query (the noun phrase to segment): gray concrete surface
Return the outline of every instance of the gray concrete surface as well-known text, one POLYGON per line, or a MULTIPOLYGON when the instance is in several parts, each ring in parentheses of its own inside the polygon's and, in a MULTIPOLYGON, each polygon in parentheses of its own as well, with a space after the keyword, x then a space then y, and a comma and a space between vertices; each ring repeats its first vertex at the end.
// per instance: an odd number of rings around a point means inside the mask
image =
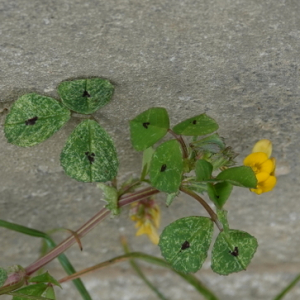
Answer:
MULTIPOLYGON (((99 76, 108 78, 117 85, 113 101, 94 115, 115 139, 120 159, 120 178, 139 172, 140 156, 131 148, 127 121, 151 106, 162 106, 168 109, 172 124, 197 113, 206 112, 221 124, 220 132, 240 155, 239 162, 247 155, 255 141, 262 138, 270 138, 274 144, 274 155, 278 161, 279 178, 277 188, 270 193, 258 196, 244 190, 236 188, 227 206, 231 227, 245 230, 257 237, 260 246, 248 271, 224 277, 213 274, 209 267, 209 258, 197 275, 223 300, 272 299, 300 270, 299 247, 300 243, 299 160, 300 128, 299 124, 300 2, 296 0, 261 1, 235 0, 159 0, 100 0, 0 0, 0 95, 1 123, 3 124, 7 108, 22 94, 34 91, 57 98, 56 87, 64 79, 88 76, 99 76)), ((73 118, 64 128, 44 143, 31 148, 19 148, 6 142, 1 125, 0 136, 1 183, 0 188, 0 218, 42 230, 63 227, 75 230, 103 206, 100 193, 94 185, 79 183, 65 176, 59 162, 59 155, 67 137, 80 120, 73 118)), ((66 252, 78 270, 123 253, 118 239, 121 233, 127 236, 135 250, 159 255, 158 248, 149 244, 146 237, 135 238, 133 226, 125 210, 120 218, 108 219, 83 240, 84 249, 81 254, 75 246, 66 252)), ((145 287, 125 263, 106 269, 84 279, 94 298, 104 300, 127 299, 156 299, 155 295, 145 287)), ((1 267, 16 264, 27 265, 38 257, 40 241, 1 229, 1 267)), ((195 292, 172 273, 145 265, 145 272, 161 289, 165 288, 171 299, 201 299, 195 292)), ((179 217, 205 213, 196 203, 182 196, 169 208, 162 207, 163 226, 179 217)), ((59 294, 58 299, 81 299, 69 284, 59 294)), ((49 264, 49 270, 60 278, 63 274, 56 262, 49 264)), ((298 285, 285 299, 300 299, 300 289, 298 285)), ((54 235, 57 241, 63 239, 64 233, 54 235)))

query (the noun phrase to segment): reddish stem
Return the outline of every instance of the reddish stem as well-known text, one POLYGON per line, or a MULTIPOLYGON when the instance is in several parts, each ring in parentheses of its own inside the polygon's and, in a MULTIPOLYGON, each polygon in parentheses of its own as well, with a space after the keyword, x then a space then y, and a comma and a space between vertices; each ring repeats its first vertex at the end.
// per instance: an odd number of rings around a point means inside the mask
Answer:
MULTIPOLYGON (((76 242, 74 235, 73 234, 54 248, 47 254, 30 265, 25 269, 27 275, 30 275, 51 261, 59 255, 65 251, 76 242)), ((151 187, 148 187, 129 195, 125 195, 120 199, 119 203, 119 207, 122 207, 139 200, 142 200, 160 192, 158 190, 151 187)), ((103 208, 93 217, 76 231, 76 234, 81 238, 87 234, 90 231, 106 217, 111 213, 107 208, 103 208)))
POLYGON ((192 191, 185 188, 181 186, 180 189, 183 192, 194 198, 196 200, 203 206, 211 217, 211 219, 216 225, 220 231, 223 231, 223 227, 220 221, 219 220, 217 215, 207 203, 206 201, 197 194, 192 191))
POLYGON ((170 129, 168 129, 168 132, 175 137, 180 144, 183 152, 183 158, 188 158, 188 152, 187 147, 181 135, 178 135, 175 133, 170 129))

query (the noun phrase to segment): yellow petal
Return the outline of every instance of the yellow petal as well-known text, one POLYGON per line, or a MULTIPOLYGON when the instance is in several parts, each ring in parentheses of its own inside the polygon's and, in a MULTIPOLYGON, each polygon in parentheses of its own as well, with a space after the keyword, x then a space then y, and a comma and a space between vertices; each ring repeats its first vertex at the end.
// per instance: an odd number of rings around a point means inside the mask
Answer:
POLYGON ((150 213, 152 218, 151 220, 155 227, 158 228, 159 228, 160 224, 160 211, 158 207, 158 205, 156 208, 150 209, 152 210, 148 213, 150 213))
POLYGON ((148 236, 152 243, 157 245, 159 242, 159 236, 156 230, 154 228, 151 233, 152 234, 148 234, 148 236))
POLYGON ((272 160, 270 159, 268 159, 268 160, 261 164, 260 166, 260 170, 261 172, 265 172, 271 174, 272 171, 274 171, 274 164, 272 160))
POLYGON ((262 189, 260 188, 256 188, 258 189, 250 189, 251 191, 259 195, 263 193, 262 189))
POLYGON ((277 160, 273 157, 269 159, 273 162, 273 169, 270 174, 270 175, 275 176, 276 161, 277 160))
POLYGON ((249 166, 251 167, 257 165, 259 165, 265 162, 268 158, 267 154, 266 154, 262 152, 256 152, 258 153, 253 153, 249 155, 244 159, 243 163, 245 166, 249 166))
POLYGON ((136 233, 136 237, 137 236, 144 234, 148 234, 149 231, 148 230, 147 226, 144 224, 143 224, 136 233))
POLYGON ((261 139, 263 140, 258 141, 254 146, 252 150, 252 153, 261 152, 265 153, 269 159, 270 155, 271 157, 272 151, 272 142, 270 140, 266 139, 261 139))
POLYGON ((264 194, 265 193, 270 191, 275 187, 276 183, 276 177, 274 176, 270 176, 267 180, 262 182, 258 184, 258 188, 260 188, 264 194))
POLYGON ((270 177, 270 174, 265 172, 261 172, 256 174, 256 178, 258 183, 265 181, 270 177))

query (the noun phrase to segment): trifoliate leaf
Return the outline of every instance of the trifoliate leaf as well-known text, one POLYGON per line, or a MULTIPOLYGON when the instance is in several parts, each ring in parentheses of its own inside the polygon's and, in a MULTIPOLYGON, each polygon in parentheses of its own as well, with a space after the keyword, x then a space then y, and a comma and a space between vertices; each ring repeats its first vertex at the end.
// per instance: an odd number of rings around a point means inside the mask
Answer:
POLYGON ((169 118, 166 109, 162 108, 150 108, 139 115, 130 121, 130 127, 131 141, 134 148, 138 151, 142 151, 148 148, 164 137, 167 132, 169 128, 169 118))
POLYGON ((103 182, 111 180, 117 175, 118 165, 117 153, 113 141, 106 131, 96 122, 92 120, 84 120, 74 130, 69 137, 61 153, 61 164, 67 175, 79 181, 88 182, 103 182))
POLYGON ((258 246, 257 241, 255 238, 246 232, 241 231, 237 230, 229 230, 226 232, 224 231, 219 234, 215 242, 212 252, 212 270, 217 273, 221 275, 227 275, 231 273, 238 272, 246 269, 250 262, 258 246))
POLYGON ((64 108, 63 105, 54 99, 33 93, 22 95, 16 102, 15 102, 5 120, 4 129, 5 135, 9 143, 24 147, 30 147, 42 142, 53 135, 57 131, 70 119, 70 111, 64 108))
POLYGON ((212 164, 203 159, 199 159, 198 161, 197 159, 195 171, 196 173, 196 179, 199 181, 204 181, 210 179, 212 174, 213 168, 212 164))
MULTIPOLYGON (((47 284, 42 283, 38 283, 38 284, 29 285, 18 290, 13 292, 16 293, 30 296, 34 296, 38 297, 42 295, 46 289, 47 288, 47 284)), ((28 300, 28 297, 25 297, 21 295, 19 296, 14 296, 12 300, 28 300)))
POLYGON ((108 80, 100 78, 92 78, 90 79, 81 79, 69 81, 65 81, 60 84, 57 89, 60 96, 64 105, 70 109, 79 113, 85 114, 89 114, 93 113, 105 105, 110 101, 114 91, 114 87, 108 80))
POLYGON ((218 124, 211 118, 209 117, 205 114, 202 114, 188 119, 176 125, 173 129, 173 131, 177 134, 188 136, 192 136, 205 135, 211 133, 215 131, 219 128, 218 124))
POLYGON ((192 216, 194 217, 188 217, 177 220, 166 227, 161 234, 159 244, 163 257, 171 264, 174 269, 185 273, 198 271, 201 267, 207 256, 207 252, 211 243, 213 231, 213 223, 210 218, 192 216))
POLYGON ((175 140, 171 140, 166 142, 165 142, 158 147, 152 156, 149 173, 151 184, 156 188, 161 191, 168 193, 172 193, 177 192, 181 183, 183 168, 183 162, 181 149, 179 143, 175 140))
POLYGON ((53 277, 47 272, 46 272, 42 274, 31 278, 28 280, 29 282, 44 283, 50 283, 55 285, 61 287, 60 283, 53 277))
POLYGON ((112 214, 113 215, 117 215, 120 213, 120 209, 118 206, 118 191, 114 188, 102 183, 100 183, 97 185, 103 192, 104 196, 104 200, 109 203, 106 206, 107 209, 111 210, 112 214))
POLYGON ((235 167, 229 168, 225 170, 218 174, 219 175, 215 178, 218 180, 224 180, 236 186, 251 188, 256 188, 257 184, 257 180, 254 172, 251 167, 246 166, 242 166, 240 167, 235 167))
POLYGON ((207 183, 209 199, 210 197, 211 201, 213 201, 216 206, 221 209, 226 202, 230 195, 233 188, 233 185, 230 183, 226 181, 223 182, 220 182, 215 184, 207 183))
POLYGON ((142 180, 146 177, 148 173, 150 168, 150 164, 152 157, 153 154, 155 150, 154 151, 153 147, 150 147, 145 150, 144 150, 143 154, 142 167, 141 180, 142 180))
POLYGON ((7 278, 8 277, 7 272, 5 269, 1 268, 0 269, 0 287, 3 286, 3 285, 5 282, 7 278))

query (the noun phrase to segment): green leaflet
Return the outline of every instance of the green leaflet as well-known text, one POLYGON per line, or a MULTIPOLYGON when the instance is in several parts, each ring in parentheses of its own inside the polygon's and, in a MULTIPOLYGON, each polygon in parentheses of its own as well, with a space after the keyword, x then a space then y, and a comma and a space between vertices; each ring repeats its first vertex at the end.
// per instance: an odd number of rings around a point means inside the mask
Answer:
POLYGON ((42 296, 46 298, 55 300, 56 298, 54 288, 52 286, 48 286, 47 288, 42 295, 42 296))
POLYGON ((139 115, 130 121, 130 127, 131 141, 134 148, 138 151, 142 151, 148 148, 164 137, 167 132, 169 128, 169 117, 166 109, 162 108, 150 108, 139 115))
POLYGON ((231 273, 238 272, 246 269, 250 262, 258 246, 256 238, 252 236, 246 232, 237 230, 232 230, 230 229, 219 233, 214 245, 212 252, 212 270, 217 273, 221 275, 227 275, 231 273))
POLYGON ((158 147, 152 156, 149 173, 151 184, 156 188, 161 191, 168 193, 173 193, 177 192, 181 183, 182 178, 183 166, 183 162, 181 149, 179 143, 175 140, 172 140, 165 142, 158 147))
POLYGON ((196 175, 196 179, 199 181, 204 181, 210 179, 212 174, 213 168, 212 164, 203 159, 198 159, 200 160, 197 160, 195 168, 196 175))
MULTIPOLYGON (((199 151, 204 152, 217 153, 225 149, 226 145, 225 147, 224 139, 220 137, 217 133, 216 133, 204 138, 199 140, 195 139, 191 144, 193 147, 199 151)), ((196 138, 198 137, 193 137, 196 138)))
POLYGON ((154 151, 153 147, 150 147, 145 150, 144 149, 143 156, 142 165, 141 180, 143 180, 147 175, 149 171, 151 159, 152 159, 152 156, 155 150, 154 151))
POLYGON ((205 114, 202 114, 195 116, 184 121, 176 125, 173 129, 173 131, 177 134, 179 134, 187 136, 193 136, 204 135, 209 134, 215 131, 219 128, 218 124, 211 118, 209 117, 205 114))
MULTIPOLYGON (((26 295, 35 296, 39 297, 40 296, 44 293, 47 288, 47 284, 43 283, 39 283, 37 284, 29 285, 22 288, 16 291, 14 291, 14 294, 22 294, 26 295)), ((12 300, 28 300, 28 298, 26 297, 18 296, 14 296, 12 300)))
POLYGON ((5 269, 1 268, 0 269, 0 287, 3 286, 3 285, 5 282, 7 278, 8 277, 7 272, 5 269))
POLYGON ((226 181, 222 182, 220 182, 215 184, 207 183, 207 190, 209 198, 211 199, 217 207, 217 208, 221 209, 226 202, 232 192, 233 186, 232 184, 226 181))
POLYGON ((69 81, 65 81, 60 84, 57 89, 60 96, 64 105, 71 110, 84 114, 89 114, 93 113, 105 105, 110 101, 114 91, 114 86, 107 80, 100 78, 93 78, 89 79, 81 79, 69 81))
POLYGON ((202 194, 205 192, 207 192, 207 183, 205 182, 200 182, 193 180, 192 180, 184 183, 184 186, 188 188, 188 189, 196 192, 202 194))
POLYGON ((96 122, 92 120, 84 120, 74 130, 69 137, 61 153, 61 164, 67 175, 79 181, 88 182, 103 182, 111 180, 117 175, 118 165, 117 153, 113 141, 106 131, 96 122))
POLYGON ((70 119, 70 111, 64 108, 62 104, 52 98, 33 93, 22 95, 14 104, 13 104, 10 111, 5 120, 4 129, 5 135, 9 143, 24 147, 30 147, 42 142, 53 135, 57 131, 70 119))
POLYGON ((198 271, 201 267, 207 256, 207 252, 211 243, 213 231, 213 223, 210 218, 191 216, 193 217, 188 217, 177 220, 166 227, 161 234, 159 244, 163 257, 171 264, 174 269, 185 273, 198 271))
POLYGON ((216 179, 219 180, 224 180, 232 184, 237 186, 251 188, 255 188, 257 185, 257 180, 254 172, 251 168, 251 167, 246 166, 243 166, 239 167, 235 167, 229 168, 223 171, 217 175, 216 179))
POLYGON ((175 193, 171 193, 167 194, 166 205, 167 207, 171 205, 174 199, 178 196, 179 192, 173 192, 175 193))
POLYGON ((50 283, 55 285, 61 287, 60 283, 53 277, 47 272, 44 273, 40 275, 33 277, 28 280, 28 282, 45 283, 50 283))

